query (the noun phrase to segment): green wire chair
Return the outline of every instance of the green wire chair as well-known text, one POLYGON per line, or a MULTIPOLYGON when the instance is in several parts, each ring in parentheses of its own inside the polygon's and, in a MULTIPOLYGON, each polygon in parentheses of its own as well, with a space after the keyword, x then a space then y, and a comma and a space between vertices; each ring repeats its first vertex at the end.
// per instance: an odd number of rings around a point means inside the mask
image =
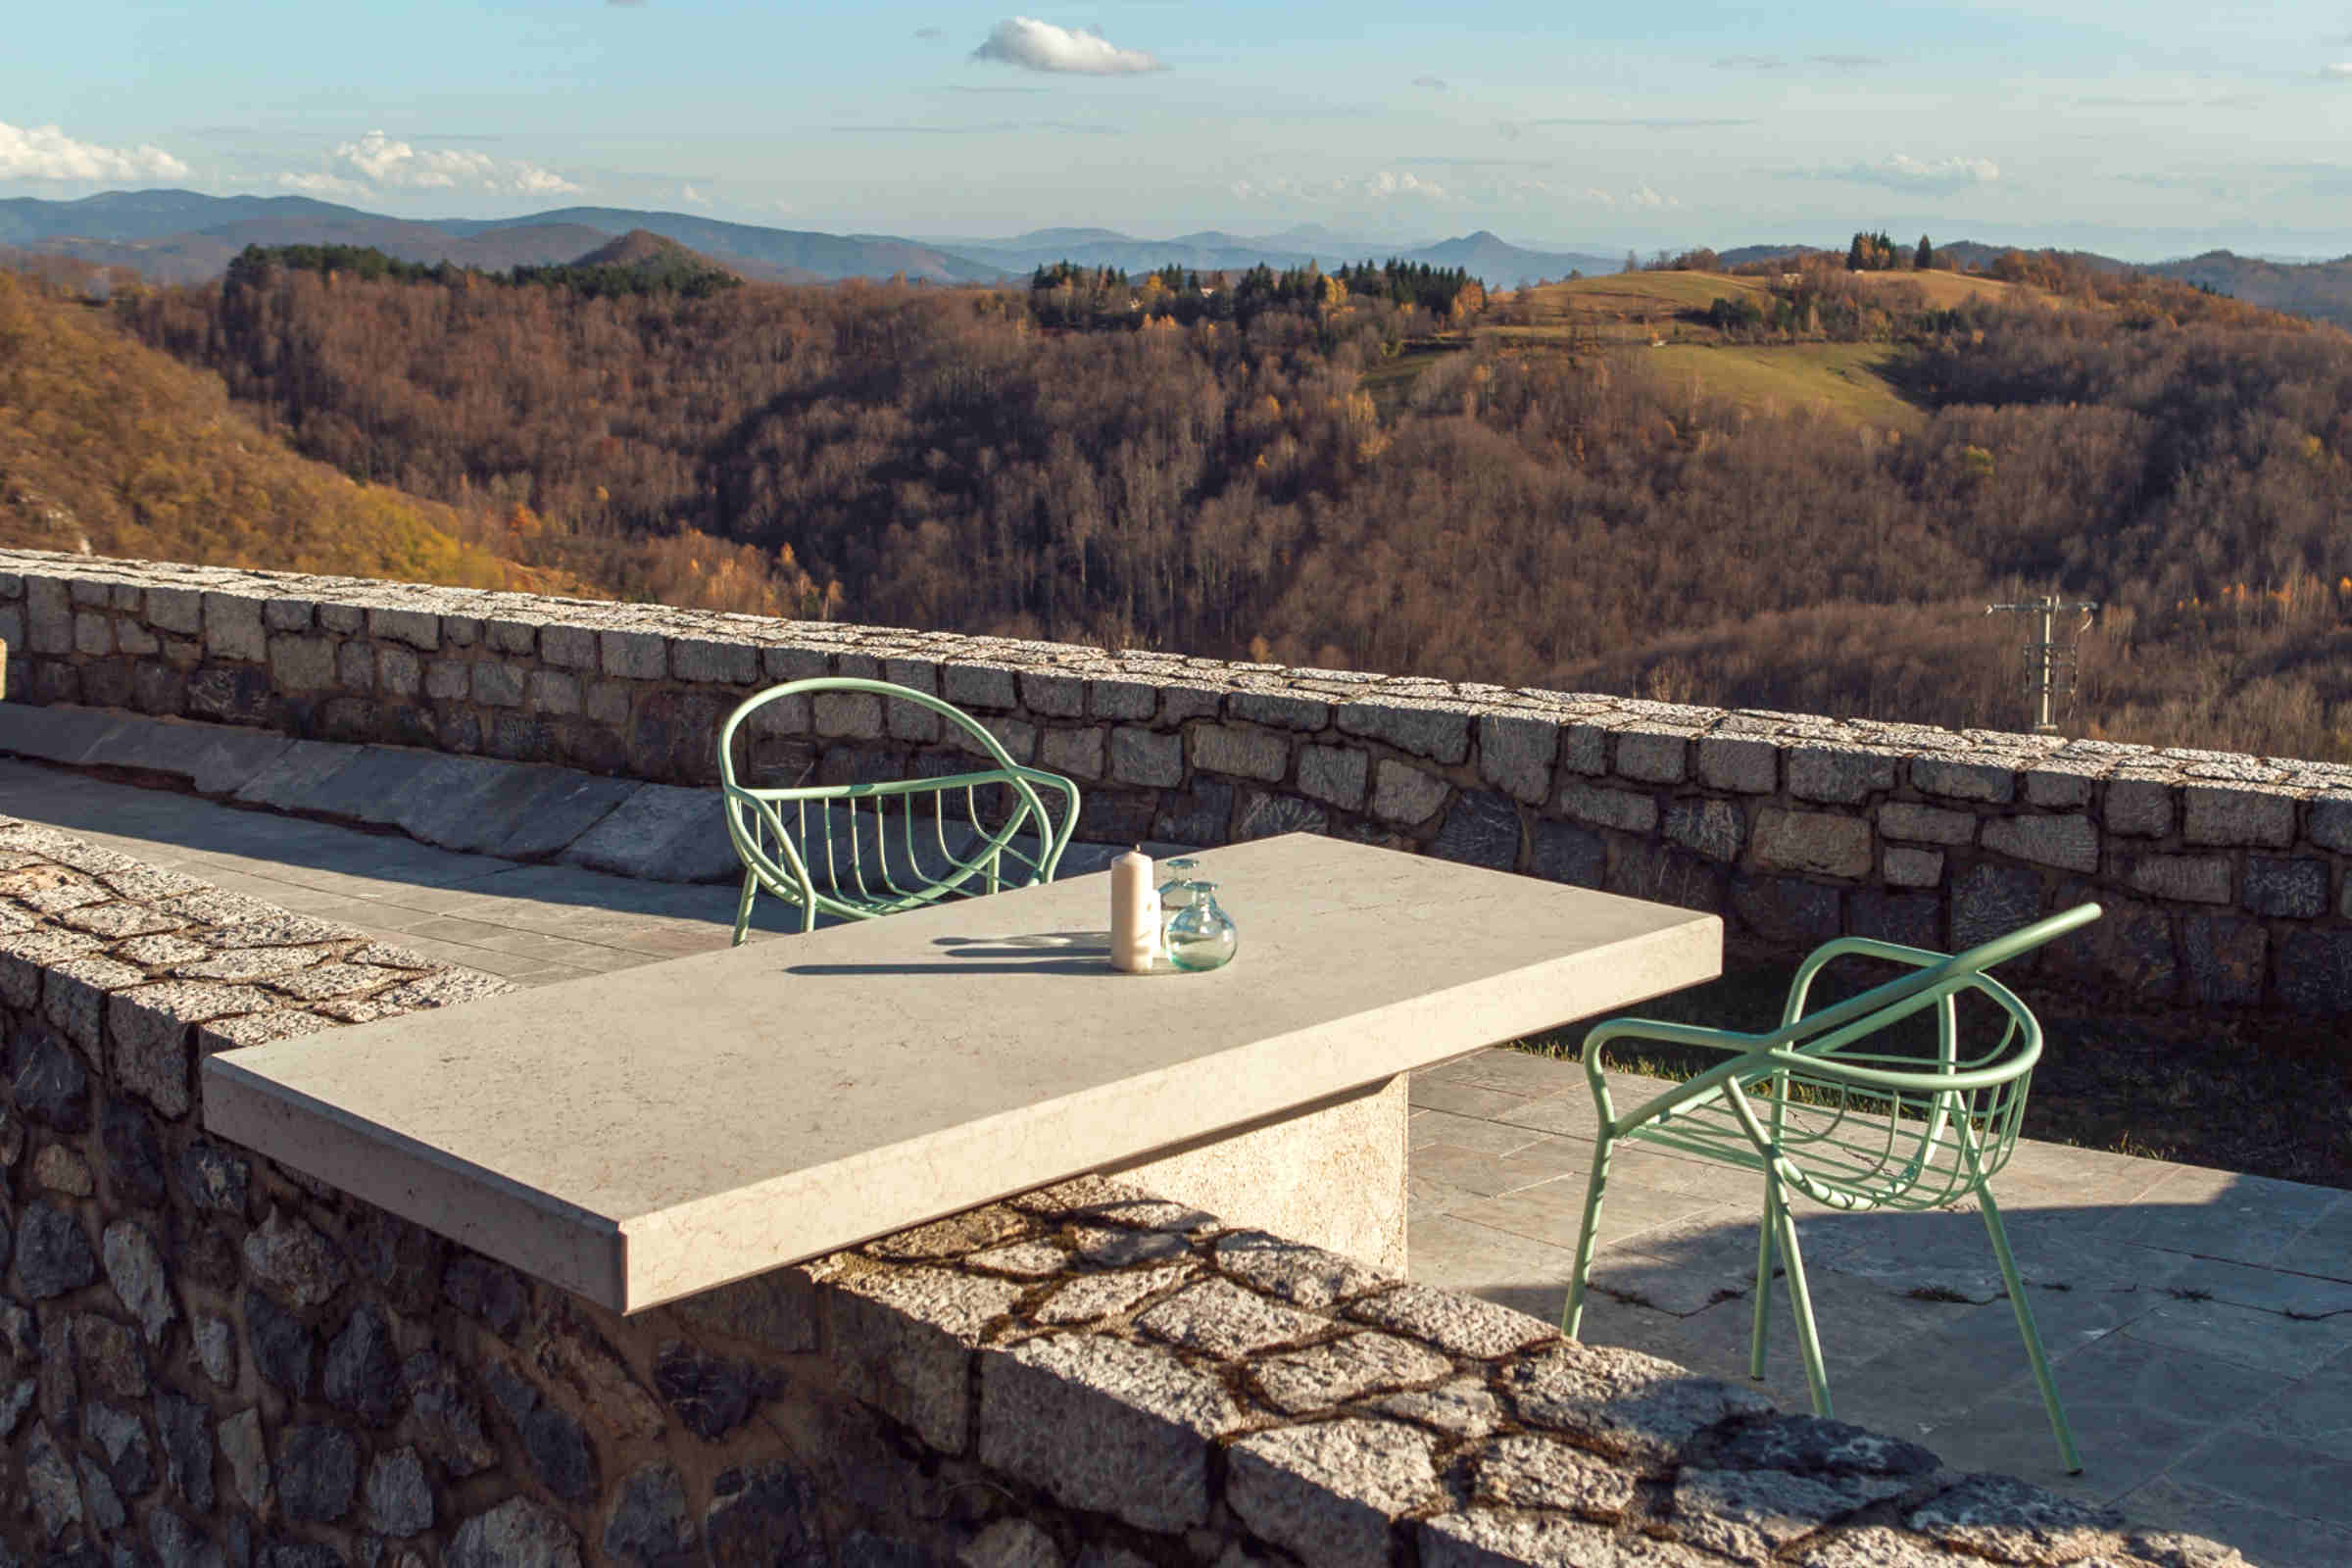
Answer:
POLYGON ((974 718, 936 697, 892 683, 850 677, 820 677, 783 684, 749 697, 726 718, 718 738, 719 763, 727 832, 746 868, 732 938, 735 947, 745 942, 754 899, 762 890, 802 908, 804 930, 813 930, 819 913, 859 920, 904 911, 951 899, 1051 880, 1076 824, 1079 796, 1072 780, 1015 763, 996 737, 974 718), (995 765, 942 776, 844 785, 754 789, 739 778, 733 755, 736 733, 759 709, 788 697, 863 693, 923 708, 959 729, 995 765), (998 825, 988 825, 979 793, 1008 790, 1011 806, 998 825), (1058 819, 1045 805, 1039 790, 1057 791, 1063 800, 1058 819), (1013 842, 1026 830, 1034 831, 1038 851, 1033 857, 1013 842), (959 791, 961 812, 950 809, 959 791))
POLYGON ((1562 1333, 1578 1337, 1613 1145, 1626 1138, 1761 1172, 1765 1183, 1751 1334, 1750 1376, 1764 1376, 1771 1280, 1777 1253, 1783 1255, 1813 1410, 1827 1418, 1832 1409, 1788 1193, 1842 1210, 1920 1210, 1977 1199, 2068 1474, 2082 1468, 1988 1183, 2013 1152, 2031 1075, 2043 1047, 2039 1025, 2021 999, 1983 971, 2098 918, 2100 906, 2088 903, 1955 956, 1861 938, 1836 940, 1811 953, 1796 971, 1778 1029, 1746 1034, 1636 1018, 1609 1019, 1588 1033, 1584 1058, 1600 1124, 1562 1333), (1635 1039, 1726 1052, 1732 1058, 1619 1116, 1614 1111, 1601 1061, 1607 1045, 1635 1039), (1809 1015, 1804 1011, 1810 985, 1827 964, 1845 956, 1879 959, 1919 969, 1809 1015), (1962 1055, 1955 998, 1965 991, 1989 999, 2007 1018, 1998 1040, 1973 1054, 1962 1055), (1884 1032, 1932 1007, 1936 1029, 1935 1055, 1869 1049, 1884 1032))

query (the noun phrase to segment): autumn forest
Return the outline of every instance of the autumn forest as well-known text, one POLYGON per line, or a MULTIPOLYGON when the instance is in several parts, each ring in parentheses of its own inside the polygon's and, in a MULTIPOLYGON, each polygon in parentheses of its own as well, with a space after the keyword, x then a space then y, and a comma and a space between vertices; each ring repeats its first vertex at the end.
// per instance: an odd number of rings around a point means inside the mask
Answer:
POLYGON ((256 256, 216 284, 123 291, 95 304, 70 284, 0 277, 0 415, 106 431, 75 466, 52 440, 0 449, 0 516, 13 542, 305 567, 523 583, 563 591, 1770 708, 2019 728, 2018 627, 1984 606, 2050 589, 2101 602, 2069 729, 2117 738, 2307 756, 2352 757, 2352 335, 2162 280, 2026 260, 1994 293, 1818 266, 1742 281, 1685 271, 1679 305, 1625 338, 1588 323, 1546 335, 1539 304, 1425 268, 1211 276, 1052 270, 1008 287, 738 284, 636 287, 560 268, 533 279, 256 256), (1864 344, 1900 416, 1725 393, 1686 353, 1802 356, 1864 344), (287 466, 269 481, 220 471, 224 442, 287 466), (74 390, 94 364, 122 386, 112 399, 74 390))

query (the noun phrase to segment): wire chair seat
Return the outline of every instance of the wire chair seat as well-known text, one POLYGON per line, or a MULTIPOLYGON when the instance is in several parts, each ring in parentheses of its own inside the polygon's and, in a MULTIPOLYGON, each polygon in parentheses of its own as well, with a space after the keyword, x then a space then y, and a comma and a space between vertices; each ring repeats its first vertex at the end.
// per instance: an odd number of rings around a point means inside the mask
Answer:
POLYGON ((1077 821, 1078 787, 1059 775, 1015 763, 995 735, 957 708, 911 688, 862 678, 819 677, 768 688, 740 704, 720 728, 719 759, 727 833, 746 870, 732 941, 745 941, 754 898, 763 891, 803 909, 803 930, 812 930, 819 915, 861 920, 1052 880, 1077 821), (909 704, 939 716, 953 739, 981 754, 992 765, 907 778, 827 785, 757 788, 740 780, 734 760, 734 737, 755 712, 769 704, 792 697, 868 697, 909 704), (1010 802, 994 822, 982 792, 1010 802), (1043 792, 1060 796, 1058 812, 1049 809, 1043 792))
POLYGON ((1925 1210, 1975 1200, 1984 1216, 2068 1471, 2082 1468, 1987 1183, 2014 1152, 2032 1075, 2043 1046, 2039 1024, 2021 998, 1983 971, 2099 917, 2097 905, 2083 905, 1956 956, 1854 937, 1826 944, 1800 963, 1777 1029, 1751 1034, 1637 1018, 1605 1020, 1587 1035, 1584 1060, 1600 1123, 1562 1332, 1575 1338, 1581 1322, 1613 1144, 1624 1139, 1761 1174, 1766 1190, 1753 1308, 1751 1373, 1762 1377, 1775 1255, 1784 1258, 1815 1413, 1829 1416, 1830 1399, 1788 1201, 1798 1196, 1839 1211, 1925 1210), (1605 1049, 1619 1040, 1640 1040, 1712 1050, 1727 1059, 1617 1115, 1602 1067, 1605 1049), (1844 956, 1884 960, 1915 971, 1812 1013, 1805 1010, 1811 985, 1828 964, 1844 956), (1997 1039, 1964 1052, 1956 1001, 1971 994, 1988 1001, 2003 1020, 1997 1039), (1930 1012, 1936 1025, 1933 1048, 1897 1049, 1885 1038, 1909 1020, 1930 1012))

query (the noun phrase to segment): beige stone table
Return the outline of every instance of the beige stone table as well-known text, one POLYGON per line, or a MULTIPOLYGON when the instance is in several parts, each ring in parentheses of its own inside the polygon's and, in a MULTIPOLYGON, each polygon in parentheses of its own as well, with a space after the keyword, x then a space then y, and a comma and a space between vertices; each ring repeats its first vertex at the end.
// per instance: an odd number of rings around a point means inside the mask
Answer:
POLYGON ((1106 967, 1107 873, 224 1053, 203 1062, 206 1128, 616 1310, 633 1311, 1086 1171, 1128 1170, 1139 1183, 1222 1214, 1402 1267, 1406 1071, 1709 978, 1720 968, 1717 917, 1316 836, 1297 835, 1206 851, 1199 858, 1242 930, 1239 958, 1211 974, 1122 975, 1106 967))

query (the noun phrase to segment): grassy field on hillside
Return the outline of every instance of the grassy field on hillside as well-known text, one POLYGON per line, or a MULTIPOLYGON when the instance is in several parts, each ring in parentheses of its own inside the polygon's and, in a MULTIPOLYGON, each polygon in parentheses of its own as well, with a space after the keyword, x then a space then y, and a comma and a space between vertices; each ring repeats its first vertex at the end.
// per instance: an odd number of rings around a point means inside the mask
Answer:
POLYGON ((1646 355, 1650 369, 1673 380, 1693 379, 1704 392, 1760 413, 1787 413, 1813 408, 1859 422, 1909 432, 1923 427, 1926 414, 1897 393, 1884 373, 1899 351, 1882 343, 1802 343, 1786 345, 1670 344, 1661 348, 1630 351, 1646 355))

